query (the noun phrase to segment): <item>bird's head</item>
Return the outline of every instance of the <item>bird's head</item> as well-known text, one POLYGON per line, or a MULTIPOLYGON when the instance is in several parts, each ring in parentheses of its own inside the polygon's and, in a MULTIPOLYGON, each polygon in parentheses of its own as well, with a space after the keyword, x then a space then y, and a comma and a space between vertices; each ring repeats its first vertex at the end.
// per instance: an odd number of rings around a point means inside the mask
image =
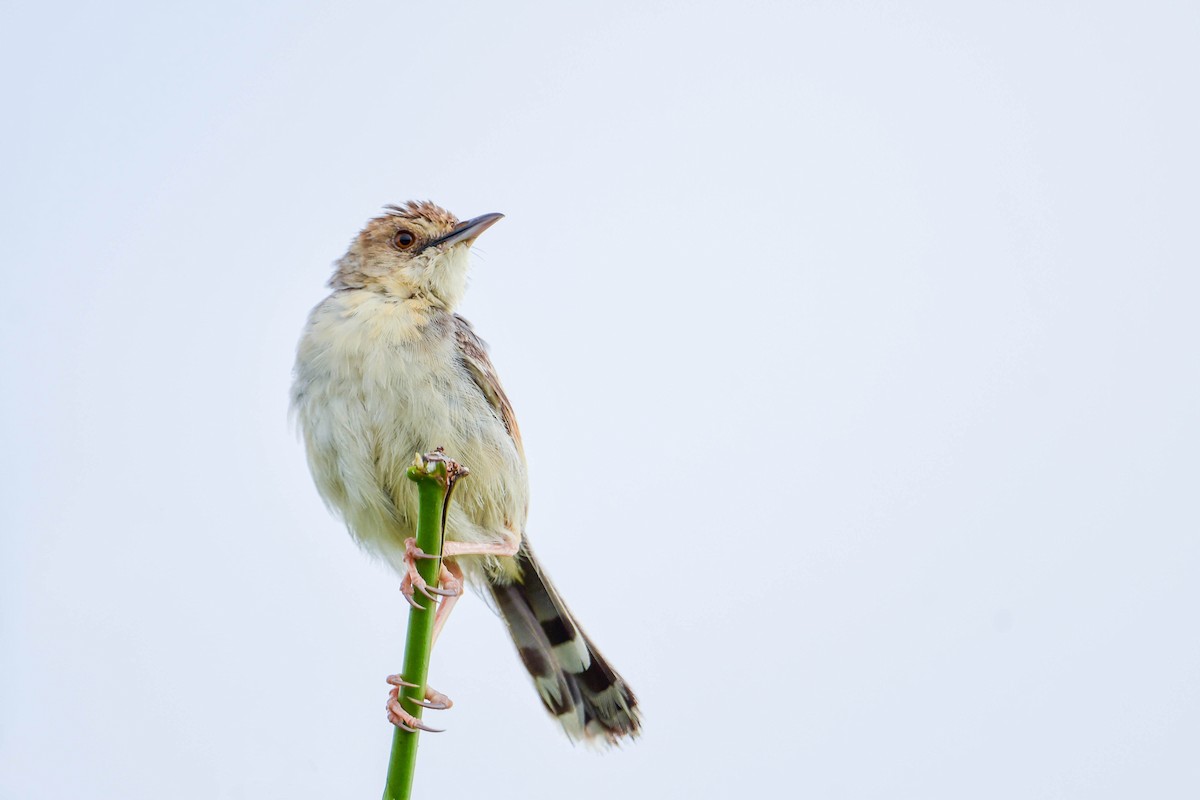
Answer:
POLYGON ((410 202, 402 206, 387 206, 387 213, 370 221, 353 242, 345 255, 337 263, 335 273, 330 283, 335 288, 366 288, 406 298, 420 297, 449 310, 457 305, 466 289, 469 249, 478 236, 504 215, 496 213, 487 214, 462 222, 449 212, 427 201, 410 202))

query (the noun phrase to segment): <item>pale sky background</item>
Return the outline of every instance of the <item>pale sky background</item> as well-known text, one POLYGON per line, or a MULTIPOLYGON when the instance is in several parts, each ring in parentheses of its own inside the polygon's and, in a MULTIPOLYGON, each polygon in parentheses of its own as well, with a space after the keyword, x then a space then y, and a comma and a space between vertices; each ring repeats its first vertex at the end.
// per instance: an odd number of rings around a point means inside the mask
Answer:
POLYGON ((607 756, 572 747, 542 710, 499 621, 474 596, 461 603, 433 659, 432 683, 455 699, 444 735, 424 738, 417 781, 424 797, 631 798, 1192 798, 1200 796, 1200 376, 1197 364, 1200 7, 1195 3, 823 3, 652 4, 145 3, 7 5, 0 20, 3 274, 0 525, 0 798, 376 798, 381 792, 389 744, 383 676, 399 666, 406 613, 395 578, 361 554, 317 498, 286 411, 295 340, 338 255, 382 204, 429 197, 465 217, 498 210, 509 216, 481 239, 465 313, 488 341, 521 421, 534 484, 529 533, 565 597, 644 701, 644 739, 607 756))

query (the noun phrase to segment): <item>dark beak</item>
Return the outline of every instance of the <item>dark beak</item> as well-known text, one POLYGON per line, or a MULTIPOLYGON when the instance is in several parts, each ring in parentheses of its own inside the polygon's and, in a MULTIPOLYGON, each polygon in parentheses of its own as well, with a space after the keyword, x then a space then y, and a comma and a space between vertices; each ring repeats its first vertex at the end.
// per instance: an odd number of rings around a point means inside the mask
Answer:
POLYGON ((428 246, 437 246, 448 247, 464 241, 469 243, 502 218, 505 215, 498 213, 488 213, 460 223, 449 233, 431 242, 428 246))

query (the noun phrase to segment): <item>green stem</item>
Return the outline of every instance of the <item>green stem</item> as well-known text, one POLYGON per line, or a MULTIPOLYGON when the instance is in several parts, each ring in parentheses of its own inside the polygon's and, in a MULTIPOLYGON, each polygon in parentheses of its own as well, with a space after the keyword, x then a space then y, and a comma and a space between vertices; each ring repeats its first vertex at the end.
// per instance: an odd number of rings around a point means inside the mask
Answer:
MULTIPOLYGON (((429 586, 437 586, 441 564, 443 507, 447 491, 447 464, 440 453, 419 458, 417 464, 408 469, 407 476, 418 484, 419 512, 415 537, 418 548, 427 554, 438 555, 439 559, 422 559, 417 562, 417 570, 429 586)), ((402 675, 405 681, 416 684, 418 688, 400 687, 401 705, 418 719, 422 716, 423 708, 402 698, 424 699, 436 606, 434 602, 416 592, 414 599, 424 606, 424 610, 410 609, 402 675)), ((410 799, 420 732, 409 732, 395 727, 383 800, 406 800, 410 799)))

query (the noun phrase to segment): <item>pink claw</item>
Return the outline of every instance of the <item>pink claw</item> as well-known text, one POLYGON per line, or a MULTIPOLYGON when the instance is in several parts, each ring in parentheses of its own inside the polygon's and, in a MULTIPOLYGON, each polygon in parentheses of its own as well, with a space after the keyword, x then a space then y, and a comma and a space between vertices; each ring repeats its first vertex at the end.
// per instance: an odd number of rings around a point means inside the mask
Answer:
POLYGON ((401 707, 398 696, 399 688, 393 688, 389 694, 389 700, 386 706, 388 720, 394 725, 413 734, 418 730, 434 733, 444 732, 444 729, 437 729, 426 725, 420 720, 410 714, 401 707))
POLYGON ((394 686, 412 688, 420 688, 419 685, 404 680, 400 674, 393 674, 395 675, 390 675, 385 679, 387 683, 394 686))

